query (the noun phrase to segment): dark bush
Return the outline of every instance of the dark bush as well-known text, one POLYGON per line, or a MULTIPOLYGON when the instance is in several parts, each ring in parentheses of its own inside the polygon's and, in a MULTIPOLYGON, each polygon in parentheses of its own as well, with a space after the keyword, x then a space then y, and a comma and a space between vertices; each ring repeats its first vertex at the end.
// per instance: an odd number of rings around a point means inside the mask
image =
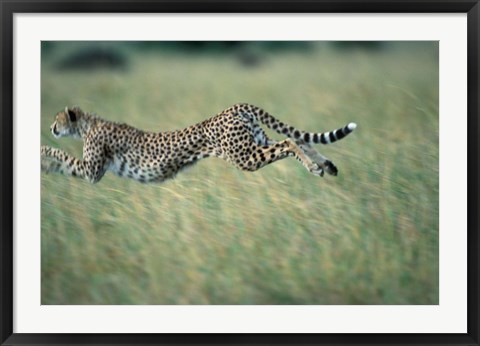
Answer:
POLYGON ((118 48, 97 46, 87 46, 89 47, 80 48, 69 54, 59 61, 58 68, 64 70, 83 69, 81 70, 100 69, 125 69, 127 66, 127 58, 118 48))

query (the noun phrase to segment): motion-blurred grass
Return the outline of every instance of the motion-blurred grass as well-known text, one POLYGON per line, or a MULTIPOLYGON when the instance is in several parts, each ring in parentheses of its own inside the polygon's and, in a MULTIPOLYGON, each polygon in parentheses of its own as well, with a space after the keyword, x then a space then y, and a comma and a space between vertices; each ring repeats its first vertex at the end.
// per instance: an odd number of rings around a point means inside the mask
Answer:
POLYGON ((311 175, 295 159, 285 159, 253 173, 241 172, 220 159, 203 160, 174 179, 158 185, 145 185, 108 174, 96 185, 60 175, 41 175, 41 240, 42 304, 438 304, 438 153, 438 45, 434 43, 388 43, 379 50, 319 44, 308 50, 258 51, 255 66, 244 67, 236 52, 137 50, 128 45, 121 46, 129 62, 126 69, 62 70, 55 67, 62 57, 82 44, 59 43, 45 51, 42 60, 42 143, 62 148, 81 158, 82 142, 69 139, 55 140, 48 131, 54 114, 67 105, 78 105, 109 119, 156 131, 179 129, 198 122, 237 102, 248 102, 262 107, 283 121, 305 130, 326 131, 355 120, 359 126, 352 135, 333 145, 316 147, 339 167, 339 176, 321 178, 311 175))

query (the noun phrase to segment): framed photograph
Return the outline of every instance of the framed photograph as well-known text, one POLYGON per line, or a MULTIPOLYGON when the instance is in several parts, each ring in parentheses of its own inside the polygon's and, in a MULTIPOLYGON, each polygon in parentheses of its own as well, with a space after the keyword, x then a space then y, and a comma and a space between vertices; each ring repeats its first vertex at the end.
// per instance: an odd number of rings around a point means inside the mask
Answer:
POLYGON ((1 81, 2 126, 1 331, 1 345, 114 344, 433 344, 478 345, 479 280, 478 195, 479 1, 375 2, 350 1, 274 2, 133 2, 2 1, 1 81))

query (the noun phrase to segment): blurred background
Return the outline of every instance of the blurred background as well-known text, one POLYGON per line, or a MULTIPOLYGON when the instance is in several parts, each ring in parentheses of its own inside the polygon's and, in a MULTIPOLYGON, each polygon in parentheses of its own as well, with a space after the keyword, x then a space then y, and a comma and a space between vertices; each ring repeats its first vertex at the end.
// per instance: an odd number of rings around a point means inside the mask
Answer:
MULTIPOLYGON (((324 132, 355 121, 359 128, 345 139, 328 146, 316 145, 316 149, 339 167, 339 176, 321 178, 310 174, 293 158, 282 160, 253 173, 240 171, 218 158, 206 159, 163 184, 146 185, 107 173, 97 185, 62 175, 41 175, 41 304, 438 304, 438 222, 439 218, 438 167, 439 87, 437 42, 43 42, 42 46, 41 107, 41 144, 61 148, 81 159, 83 142, 67 138, 55 140, 48 130, 56 113, 66 106, 77 105, 104 118, 152 131, 174 130, 193 125, 241 101, 260 106, 274 116, 302 130, 324 132)), ((274 139, 283 137, 268 131, 274 139)))

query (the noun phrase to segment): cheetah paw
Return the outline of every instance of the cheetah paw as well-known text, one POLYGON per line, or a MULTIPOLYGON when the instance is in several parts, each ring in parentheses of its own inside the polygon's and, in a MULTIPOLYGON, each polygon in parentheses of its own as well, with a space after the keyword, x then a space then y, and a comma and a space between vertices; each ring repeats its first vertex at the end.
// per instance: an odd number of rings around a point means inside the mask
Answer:
POLYGON ((319 165, 315 163, 311 163, 308 168, 309 172, 310 172, 315 175, 322 177, 324 176, 324 169, 319 166, 319 165))
POLYGON ((335 176, 338 174, 338 170, 332 162, 322 155, 307 143, 297 141, 297 143, 311 162, 307 167, 312 174, 323 176, 325 172, 335 176))
POLYGON ((324 162, 326 172, 334 176, 337 176, 338 172, 338 170, 336 166, 329 160, 328 160, 324 162))
POLYGON ((48 174, 48 173, 57 171, 59 169, 60 165, 56 162, 53 160, 42 157, 41 162, 41 171, 48 174))

